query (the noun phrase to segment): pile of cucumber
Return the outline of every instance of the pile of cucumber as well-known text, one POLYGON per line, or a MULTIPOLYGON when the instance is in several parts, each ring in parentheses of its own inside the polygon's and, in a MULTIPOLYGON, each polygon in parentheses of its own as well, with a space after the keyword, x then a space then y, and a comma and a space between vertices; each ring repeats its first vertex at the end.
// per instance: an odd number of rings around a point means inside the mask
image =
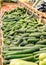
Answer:
POLYGON ((26 9, 23 8, 17 8, 9 12, 7 12, 4 14, 4 16, 3 16, 3 27, 2 27, 2 30, 3 30, 4 44, 6 44, 8 46, 10 45, 10 46, 21 46, 22 48, 23 46, 28 46, 28 45, 30 46, 30 45, 35 45, 35 44, 46 44, 46 26, 43 25, 43 24, 38 24, 38 22, 37 19, 33 18, 33 16, 27 12, 26 9), (29 44, 31 44, 29 45, 29 44))
POLYGON ((46 53, 46 45, 34 45, 36 46, 28 47, 10 47, 6 48, 6 46, 3 52, 2 51, 3 54, 2 55, 4 59, 4 65, 6 65, 10 63, 10 60, 15 59, 19 59, 32 62, 39 64, 39 55, 42 53, 46 53))
POLYGON ((43 24, 39 24, 37 19, 34 18, 33 15, 28 12, 25 8, 17 8, 9 12, 5 12, 4 16, 3 17, 3 24, 2 28, 3 32, 3 37, 4 41, 3 39, 4 45, 3 50, 2 54, 3 53, 2 55, 4 59, 4 65, 7 64, 9 64, 10 60, 13 59, 21 59, 34 62, 38 63, 39 62, 39 58, 38 58, 40 53, 46 52, 46 26, 43 24))

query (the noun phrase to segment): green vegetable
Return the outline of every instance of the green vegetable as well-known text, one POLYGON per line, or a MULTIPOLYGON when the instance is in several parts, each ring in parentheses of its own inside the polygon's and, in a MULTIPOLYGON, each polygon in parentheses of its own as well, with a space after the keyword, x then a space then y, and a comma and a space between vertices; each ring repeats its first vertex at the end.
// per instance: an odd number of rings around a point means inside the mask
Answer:
POLYGON ((32 37, 40 37, 41 35, 41 33, 36 33, 36 32, 29 35, 32 37))
POLYGON ((30 54, 24 54, 16 55, 17 54, 13 55, 5 56, 5 59, 11 59, 22 58, 30 56, 33 56, 30 54))
POLYGON ((45 53, 46 51, 46 49, 42 49, 46 47, 46 29, 44 25, 45 24, 38 24, 37 18, 36 20, 34 16, 31 16, 33 15, 28 12, 27 11, 25 8, 17 8, 13 10, 12 10, 9 12, 5 12, 3 18, 2 16, 3 22, 3 27, 2 25, 3 34, 4 39, 3 37, 4 40, 3 41, 4 45, 2 55, 6 63, 6 65, 10 62, 11 59, 16 59, 14 58, 19 59, 20 59, 28 61, 36 62, 39 61, 39 56, 41 53, 45 53))
POLYGON ((39 57, 40 62, 41 61, 46 58, 46 53, 41 53, 39 57))
POLYGON ((45 44, 46 46, 46 39, 42 40, 41 40, 36 43, 38 44, 45 44))
MULTIPOLYGON (((17 54, 21 54, 32 53, 36 51, 39 51, 39 46, 34 46, 36 47, 33 47, 29 49, 21 51, 19 51, 15 52, 15 51, 7 53, 6 55, 10 55, 17 54)), ((6 50, 5 54, 7 52, 6 50)))
POLYGON ((14 65, 12 64, 17 65, 29 65, 27 64, 32 65, 38 65, 36 63, 24 61, 25 60, 15 59, 13 60, 11 60, 10 65, 14 65))

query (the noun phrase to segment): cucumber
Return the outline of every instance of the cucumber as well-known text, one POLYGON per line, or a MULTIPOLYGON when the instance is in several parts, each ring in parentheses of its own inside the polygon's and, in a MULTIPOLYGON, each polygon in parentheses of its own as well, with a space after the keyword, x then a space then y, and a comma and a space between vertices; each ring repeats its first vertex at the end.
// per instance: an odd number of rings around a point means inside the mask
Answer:
POLYGON ((45 44, 46 46, 46 39, 42 40, 41 40, 36 43, 38 44, 45 44))
MULTIPOLYGON (((37 59, 32 56, 28 56, 30 57, 19 58, 19 59, 27 61, 31 61, 34 62, 38 60, 39 59, 37 59)), ((9 64, 10 62, 10 60, 4 60, 3 64, 9 64)))
POLYGON ((32 56, 32 54, 22 54, 18 55, 14 54, 16 55, 10 55, 3 57, 8 60, 9 59, 16 59, 19 58, 17 59, 27 57, 29 56, 32 56))
POLYGON ((30 49, 32 47, 12 47, 8 48, 8 51, 13 51, 11 50, 15 51, 13 50, 19 50, 17 51, 21 50, 30 49))
POLYGON ((41 33, 37 32, 33 33, 31 33, 30 36, 33 37, 40 37, 41 35, 41 33))
POLYGON ((35 56, 40 54, 41 53, 46 53, 46 50, 42 50, 40 51, 34 52, 33 55, 35 55, 35 56))
MULTIPOLYGON (((18 48, 20 47, 14 47, 17 49, 24 49, 22 53, 22 50, 19 51, 19 50, 15 52, 15 50, 13 51, 14 50, 4 51, 2 52, 3 54, 12 53, 12 52, 16 54, 18 54, 19 52, 19 54, 23 53, 27 53, 29 49, 29 53, 34 51, 37 50, 41 49, 45 47, 46 47, 46 45, 34 45, 36 46, 28 47, 22 47, 18 48), (35 49, 34 50, 34 48, 35 48, 35 49)), ((13 48, 12 46, 11 48, 13 48)))
POLYGON ((42 35, 45 36, 46 36, 46 32, 42 32, 42 35))
POLYGON ((26 45, 24 46, 26 47, 31 47, 35 45, 30 43, 26 45))
POLYGON ((31 38, 27 40, 29 44, 30 43, 35 43, 40 40, 35 38, 34 39, 32 38, 31 40, 31 38))
POLYGON ((21 43, 20 44, 21 48, 22 47, 28 44, 29 43, 25 40, 21 43))
POLYGON ((33 39, 37 39, 38 38, 32 37, 23 37, 23 40, 33 39))
POLYGON ((20 58, 23 60, 30 61, 34 62, 38 60, 39 59, 37 59, 33 56, 28 56, 30 57, 20 58))
POLYGON ((22 37, 15 43, 17 46, 23 41, 22 37))
POLYGON ((46 47, 43 48, 39 50, 46 50, 46 47))
POLYGON ((36 29, 32 30, 25 30, 27 31, 23 30, 15 30, 15 32, 20 33, 30 33, 38 31, 39 30, 36 29))
POLYGON ((25 35, 25 33, 21 36, 25 37, 29 37, 29 33, 26 33, 25 35))
POLYGON ((25 30, 15 30, 15 32, 20 33, 25 33, 25 30))
POLYGON ((32 53, 36 51, 37 51, 41 50, 39 48, 39 46, 35 46, 31 48, 26 50, 15 52, 16 51, 10 52, 8 53, 7 51, 6 55, 9 55, 20 54, 32 53))
POLYGON ((27 30, 26 33, 30 33, 37 32, 39 30, 35 29, 33 30, 27 30))
POLYGON ((38 24, 34 26, 35 28, 43 26, 43 24, 38 24))

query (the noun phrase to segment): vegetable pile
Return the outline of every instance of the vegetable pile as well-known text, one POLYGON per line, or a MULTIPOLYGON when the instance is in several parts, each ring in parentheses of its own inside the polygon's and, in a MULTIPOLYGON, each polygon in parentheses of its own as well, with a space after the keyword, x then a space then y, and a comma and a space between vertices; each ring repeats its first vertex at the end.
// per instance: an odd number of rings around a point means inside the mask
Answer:
POLYGON ((46 26, 44 24, 40 24, 38 23, 39 21, 33 17, 33 14, 31 14, 24 8, 17 8, 9 12, 5 12, 5 13, 3 17, 3 28, 2 26, 4 41, 3 39, 4 43, 4 46, 2 54, 3 52, 2 56, 4 57, 4 65, 7 64, 9 64, 11 59, 20 59, 28 61, 33 61, 31 62, 39 63, 39 57, 40 53, 42 53, 46 52, 46 26))
POLYGON ((35 45, 36 44, 46 44, 46 27, 42 24, 38 24, 38 21, 34 18, 30 16, 32 15, 27 14, 27 11, 23 8, 18 8, 10 12, 6 12, 3 17, 3 25, 2 29, 4 34, 3 33, 4 39, 4 44, 12 46, 25 46, 29 44, 35 45))
POLYGON ((46 51, 46 46, 44 45, 34 45, 36 46, 28 47, 22 47, 24 48, 20 47, 17 47, 13 48, 15 47, 5 48, 5 51, 3 51, 4 63, 4 65, 5 65, 9 64, 11 59, 19 59, 27 61, 34 62, 38 64, 39 64, 39 56, 41 53, 45 53, 46 51))

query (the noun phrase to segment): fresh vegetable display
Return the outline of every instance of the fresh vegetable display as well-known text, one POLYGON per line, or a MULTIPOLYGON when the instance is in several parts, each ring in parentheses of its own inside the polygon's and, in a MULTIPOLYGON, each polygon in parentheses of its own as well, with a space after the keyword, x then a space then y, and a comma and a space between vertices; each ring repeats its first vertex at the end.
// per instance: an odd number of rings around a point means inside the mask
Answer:
POLYGON ((45 53, 46 51, 46 45, 34 45, 36 46, 28 47, 10 47, 6 48, 5 46, 3 53, 2 51, 3 55, 2 55, 4 58, 4 65, 9 64, 11 59, 19 59, 32 62, 39 63, 39 58, 42 58, 38 56, 42 53, 45 53))
POLYGON ((46 26, 45 25, 41 23, 42 24, 37 23, 39 22, 38 19, 37 19, 32 16, 34 15, 30 13, 24 8, 17 8, 9 12, 5 12, 4 16, 3 17, 3 28, 2 26, 3 34, 3 38, 4 40, 3 41, 4 43, 2 55, 4 59, 4 65, 9 65, 10 64, 10 60, 13 59, 18 59, 23 60, 29 62, 29 61, 32 62, 39 64, 39 56, 41 53, 45 53, 46 51, 46 26))
POLYGON ((3 17, 3 27, 2 27, 4 39, 4 44, 12 46, 25 46, 29 44, 33 44, 33 45, 41 43, 42 44, 46 44, 46 27, 42 24, 38 24, 38 23, 37 19, 33 18, 32 15, 26 13, 29 13, 23 8, 17 8, 15 9, 10 12, 6 12, 3 17))

